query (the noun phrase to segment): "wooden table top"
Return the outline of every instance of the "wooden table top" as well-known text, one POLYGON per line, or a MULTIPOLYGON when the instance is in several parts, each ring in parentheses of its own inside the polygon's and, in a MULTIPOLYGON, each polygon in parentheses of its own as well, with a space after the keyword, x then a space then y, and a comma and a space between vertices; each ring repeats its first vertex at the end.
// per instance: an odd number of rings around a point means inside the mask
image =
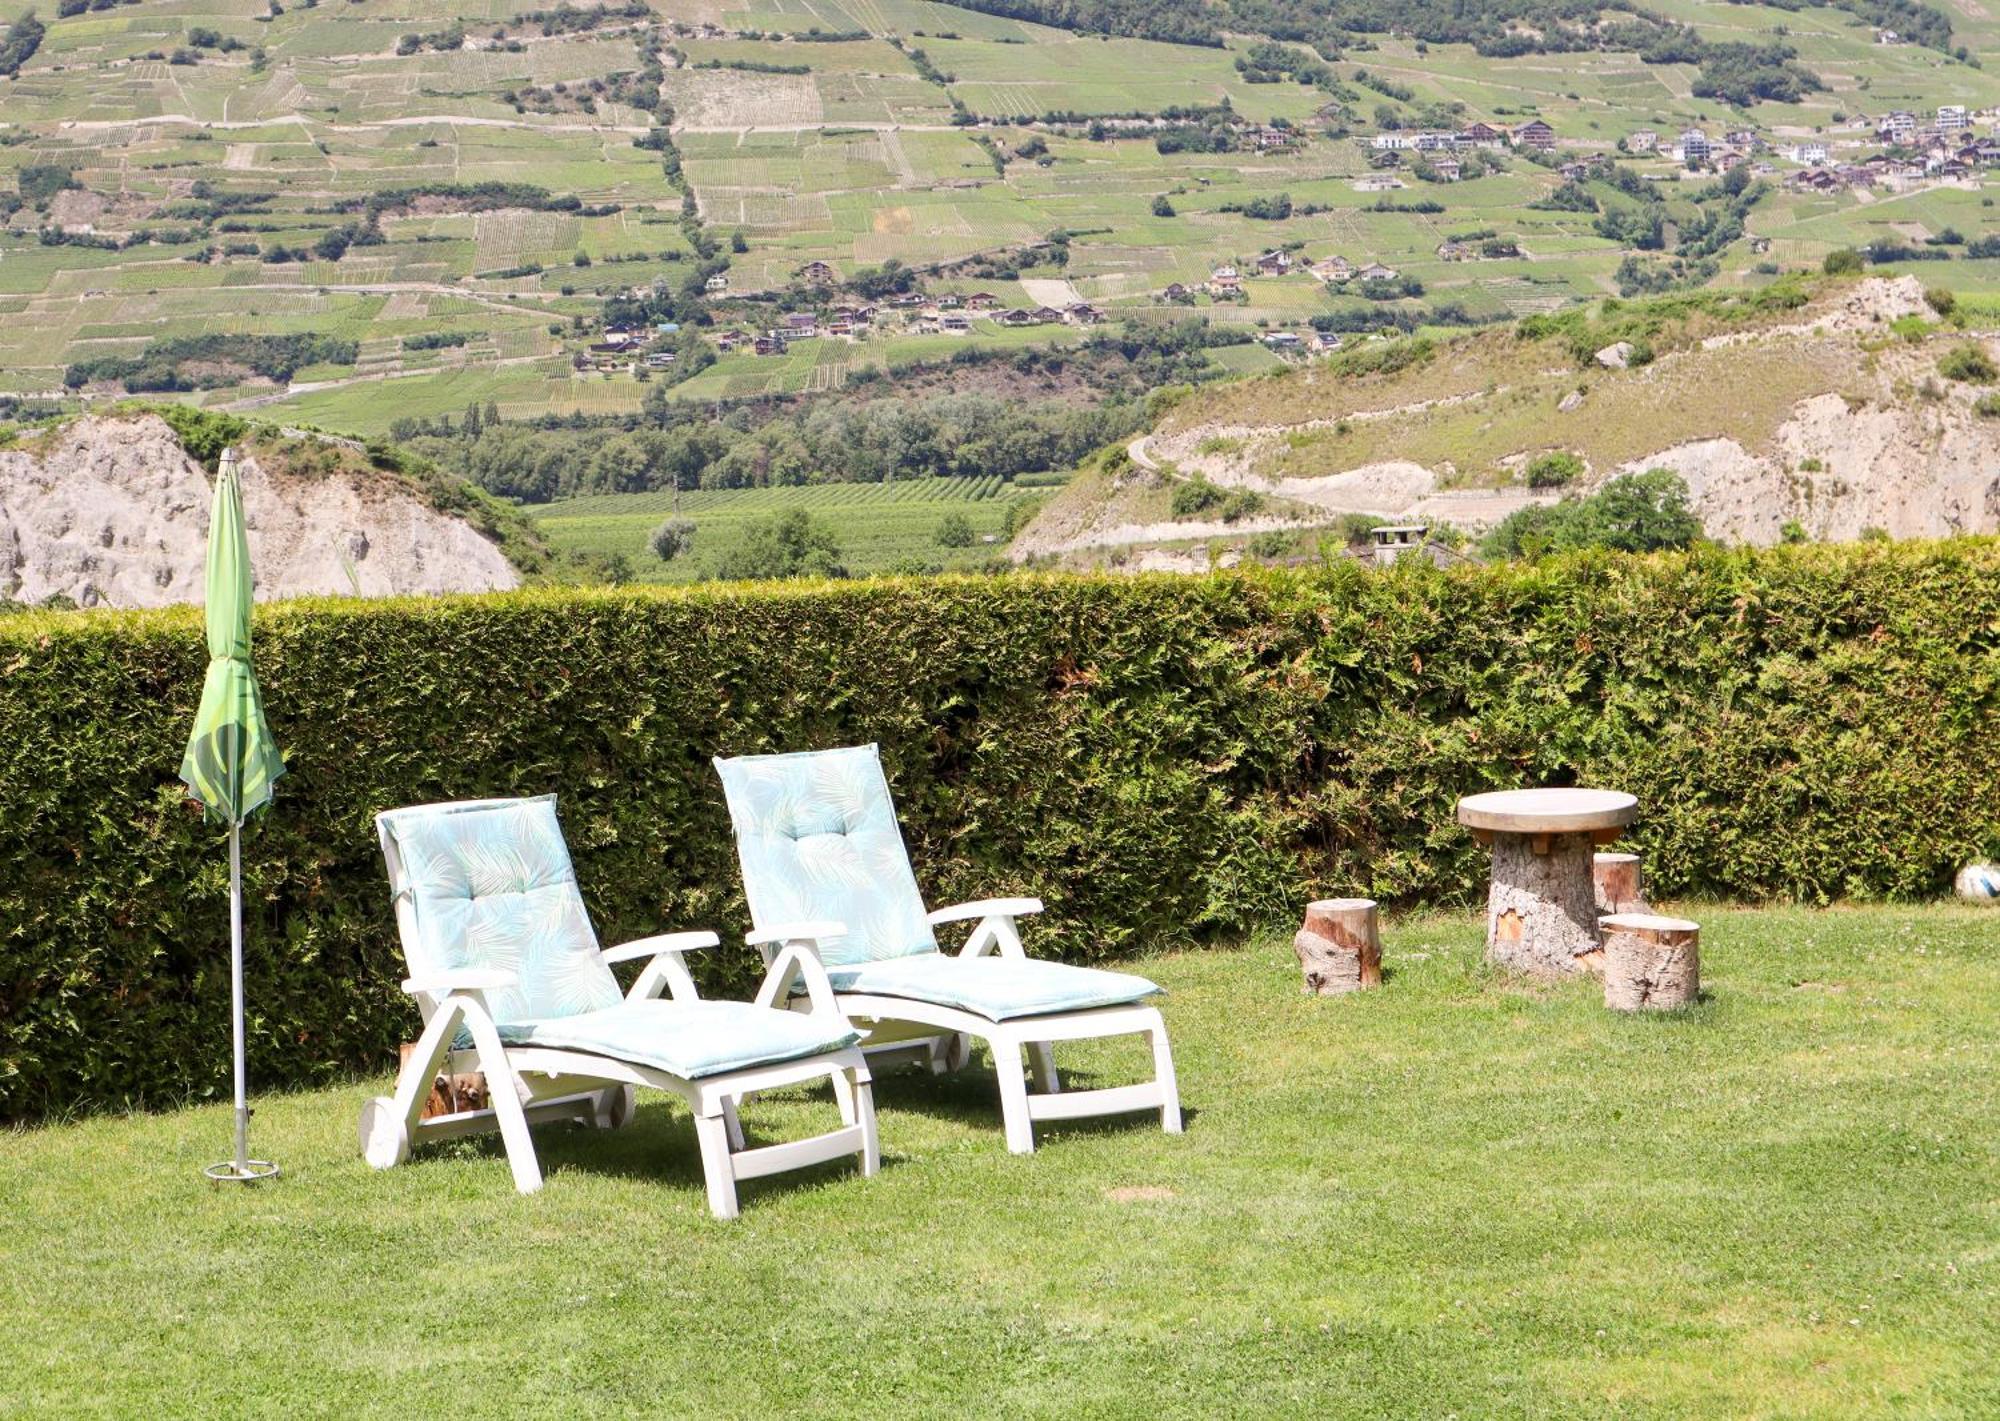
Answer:
POLYGON ((1489 792, 1463 797, 1457 804, 1457 821, 1473 829, 1510 834, 1547 834, 1589 832, 1625 827, 1637 817, 1638 805, 1635 796, 1621 792, 1583 788, 1546 788, 1489 792))

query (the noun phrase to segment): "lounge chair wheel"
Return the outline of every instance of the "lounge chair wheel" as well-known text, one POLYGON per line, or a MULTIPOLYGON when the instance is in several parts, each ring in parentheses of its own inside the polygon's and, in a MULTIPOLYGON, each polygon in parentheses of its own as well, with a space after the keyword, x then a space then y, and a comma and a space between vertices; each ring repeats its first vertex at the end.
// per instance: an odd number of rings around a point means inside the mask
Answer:
POLYGON ((359 1129, 361 1151, 368 1164, 375 1169, 388 1169, 403 1163, 408 1157, 410 1150, 410 1137, 406 1123, 397 1112, 391 1097, 374 1097, 365 1104, 360 1116, 359 1129))
POLYGON ((632 1122, 636 1111, 636 1089, 627 1083, 599 1093, 592 1123, 597 1128, 614 1130, 623 1128, 632 1122))

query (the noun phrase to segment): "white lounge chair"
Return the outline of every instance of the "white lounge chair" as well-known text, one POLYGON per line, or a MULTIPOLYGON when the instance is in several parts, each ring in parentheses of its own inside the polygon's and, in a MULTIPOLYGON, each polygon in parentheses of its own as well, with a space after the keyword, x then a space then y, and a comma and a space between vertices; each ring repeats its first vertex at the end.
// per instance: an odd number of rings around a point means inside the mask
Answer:
POLYGON ((359 1122, 363 1155, 377 1169, 403 1163, 414 1143, 499 1128, 517 1188, 526 1194, 542 1184, 528 1124, 573 1117, 609 1129, 631 1120, 636 1085, 680 1095, 693 1109, 711 1209, 718 1219, 737 1216, 736 1182, 859 1153, 864 1176, 877 1172, 879 1149, 869 1073, 856 1032, 837 1006, 821 963, 802 950, 777 955, 755 1003, 700 1000, 683 954, 718 944, 713 932, 670 933, 600 950, 580 894, 551 797, 426 805, 385 812, 376 818, 409 975, 402 988, 416 998, 426 1026, 399 1079, 395 1096, 370 1100, 359 1122), (744 1094, 831 1079, 843 1127, 808 1138, 746 1150, 734 1105, 744 1094), (492 1106, 420 1119, 423 1104, 446 1058, 453 1072, 484 1071, 492 1106), (647 959, 630 992, 620 993, 611 965, 647 959), (795 985, 804 992, 804 1012, 792 998, 795 985))
POLYGON ((1034 1150, 1033 1122, 1157 1109, 1169 1133, 1182 1130, 1177 1087, 1165 1025, 1157 1008, 1140 1003, 1161 990, 1143 977, 1027 958, 1014 921, 1043 907, 1038 899, 1008 897, 926 912, 906 851, 875 745, 825 751, 715 760, 732 818, 754 928, 747 941, 768 953, 809 950, 825 963, 839 1008, 871 1028, 869 1052, 918 1050, 937 1072, 963 1066, 972 1037, 989 1042, 998 1076, 1007 1148, 1018 1154, 1034 1150), (1143 1033, 1151 1044, 1155 1079, 1142 1084, 1062 1092, 1051 1042, 1143 1033), (932 929, 939 924, 978 920, 959 954, 941 954, 932 929), (1036 1089, 1030 1094, 1021 1061, 1027 1051, 1036 1089))

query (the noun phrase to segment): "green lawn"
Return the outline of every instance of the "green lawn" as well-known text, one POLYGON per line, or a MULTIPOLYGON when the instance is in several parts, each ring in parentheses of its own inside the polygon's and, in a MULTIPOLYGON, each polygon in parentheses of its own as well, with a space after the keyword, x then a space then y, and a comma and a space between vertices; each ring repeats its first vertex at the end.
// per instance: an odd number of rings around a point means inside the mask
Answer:
MULTIPOLYGON (((1390 923, 1385 989, 1342 1001, 1303 998, 1285 937, 1137 963, 1164 984, 1190 1128, 1178 1139, 1143 1120, 1045 1128, 1035 1157, 1007 1156, 984 1061, 950 1081, 897 1070, 878 1086, 886 1165, 872 1182, 841 1166, 748 1186, 737 1224, 709 1220, 686 1111, 650 1097, 626 1134, 543 1130, 544 1193, 519 1198, 497 1153, 475 1142, 427 1148, 396 1173, 371 1174, 355 1154, 354 1114, 388 1079, 260 1100, 254 1138, 287 1172, 253 1194, 217 1192, 196 1171, 228 1148, 227 1107, 63 1124, 11 1136, 1 1153, 0 1414, 883 1414, 1457 1416, 1993 1416, 1999 1409, 2000 1142, 2000 913, 1950 907, 1751 912, 1701 906, 1707 1002, 1673 1019, 1614 1018, 1584 982, 1538 991, 1484 972, 1470 916, 1390 923)), ((832 1118, 830 1101, 802 1095, 753 1104, 747 1127, 765 1140, 832 1118)), ((1061 1053, 1077 1082, 1137 1073, 1130 1041, 1061 1053)))

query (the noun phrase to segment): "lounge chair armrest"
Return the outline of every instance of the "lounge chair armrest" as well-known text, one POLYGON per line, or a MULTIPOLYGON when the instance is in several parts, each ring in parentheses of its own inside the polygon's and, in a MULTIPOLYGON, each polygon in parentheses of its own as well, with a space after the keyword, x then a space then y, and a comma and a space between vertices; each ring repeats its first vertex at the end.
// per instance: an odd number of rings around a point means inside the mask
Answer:
POLYGON ((804 988, 814 1016, 830 1016, 845 1021, 845 1014, 840 1010, 826 969, 813 946, 795 939, 779 949, 772 960, 755 999, 755 1004, 761 1007, 783 1009, 790 996, 795 981, 804 988))
POLYGON ((745 936, 745 944, 754 947, 793 942, 809 942, 815 944, 828 938, 842 936, 849 930, 844 923, 833 920, 809 920, 783 924, 751 932, 745 936))
POLYGON ((457 991, 473 992, 511 987, 517 984, 518 978, 514 972, 496 968, 465 968, 446 971, 422 978, 405 979, 401 989, 410 994, 442 995, 457 991))
POLYGON ((608 965, 652 957, 662 952, 681 952, 714 947, 720 943, 719 935, 711 931, 689 931, 654 935, 601 950, 601 960, 608 965))
POLYGON ((927 921, 934 926, 959 921, 997 916, 1013 917, 1042 912, 1045 905, 1037 898, 999 898, 974 901, 940 909, 929 913, 927 921))

